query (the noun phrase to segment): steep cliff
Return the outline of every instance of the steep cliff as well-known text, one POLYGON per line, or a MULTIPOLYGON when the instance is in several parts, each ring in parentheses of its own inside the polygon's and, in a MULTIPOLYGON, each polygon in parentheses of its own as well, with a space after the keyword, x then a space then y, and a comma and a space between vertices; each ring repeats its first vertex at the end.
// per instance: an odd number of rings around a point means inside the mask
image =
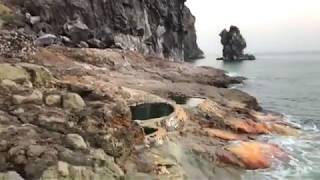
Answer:
POLYGON ((146 55, 154 55, 178 60, 198 58, 203 55, 196 42, 196 36, 194 24, 195 20, 189 9, 185 5, 185 0, 58 0, 54 1, 50 0, 15 0, 10 2, 21 7, 23 14, 27 14, 26 18, 29 23, 26 31, 32 32, 38 35, 45 33, 64 36, 72 46, 76 46, 81 43, 93 47, 103 48, 114 47, 125 49, 136 50, 146 55))

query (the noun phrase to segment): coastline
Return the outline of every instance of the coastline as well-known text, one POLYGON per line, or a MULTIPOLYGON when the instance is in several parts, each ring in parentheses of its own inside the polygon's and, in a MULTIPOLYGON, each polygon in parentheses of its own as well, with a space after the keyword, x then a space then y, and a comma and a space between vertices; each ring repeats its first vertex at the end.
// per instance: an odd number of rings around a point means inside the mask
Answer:
POLYGON ((209 173, 212 169, 224 164, 230 167, 234 166, 243 169, 264 169, 272 166, 273 156, 286 162, 287 154, 277 145, 260 142, 258 137, 264 134, 297 135, 300 131, 283 122, 283 117, 276 114, 264 113, 255 98, 241 91, 227 88, 230 84, 241 83, 242 79, 226 76, 225 71, 207 67, 196 67, 187 63, 169 61, 154 57, 144 56, 136 52, 114 49, 77 49, 55 46, 46 48, 37 48, 34 52, 26 54, 23 59, 1 57, 1 102, 5 102, 1 107, 1 148, 5 149, 4 153, 3 169, 0 177, 8 177, 8 171, 15 171, 25 178, 75 178, 83 174, 101 179, 110 178, 129 178, 136 177, 178 179, 201 177, 214 177, 218 174, 209 173), (205 99, 194 107, 178 104, 171 100, 172 96, 191 98, 200 97, 205 99), (146 104, 147 109, 141 110, 148 119, 140 121, 132 121, 132 107, 146 104), (187 163, 191 159, 201 158, 206 167, 206 174, 200 169, 187 163), (170 107, 161 114, 152 114, 154 104, 160 109, 170 107), (249 155, 255 151, 254 157, 249 155), (15 133, 11 134, 13 128, 15 133))

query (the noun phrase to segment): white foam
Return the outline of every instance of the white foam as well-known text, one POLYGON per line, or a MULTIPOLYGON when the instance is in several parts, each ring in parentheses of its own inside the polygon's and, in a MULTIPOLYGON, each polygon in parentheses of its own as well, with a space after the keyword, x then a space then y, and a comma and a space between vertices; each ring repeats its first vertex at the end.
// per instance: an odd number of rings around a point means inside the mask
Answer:
POLYGON ((234 72, 227 72, 226 75, 232 77, 239 77, 240 75, 238 73, 234 72))

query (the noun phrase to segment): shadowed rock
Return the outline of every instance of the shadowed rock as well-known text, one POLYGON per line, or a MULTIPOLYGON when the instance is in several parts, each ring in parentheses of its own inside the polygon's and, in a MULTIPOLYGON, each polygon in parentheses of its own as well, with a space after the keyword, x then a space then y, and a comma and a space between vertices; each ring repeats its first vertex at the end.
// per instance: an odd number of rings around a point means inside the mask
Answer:
MULTIPOLYGON (((97 0, 65 1, 22 0, 21 0, 16 0, 9 3, 22 7, 23 13, 28 14, 25 31, 27 29, 31 30, 33 34, 47 33, 57 35, 68 36, 72 41, 70 45, 77 47, 81 44, 87 43, 90 47, 99 48, 115 47, 125 49, 135 50, 147 55, 156 55, 160 57, 165 57, 176 60, 191 59, 202 57, 203 53, 199 48, 195 39, 197 39, 194 26, 195 18, 190 11, 185 5, 185 0, 175 0, 171 1, 161 0, 134 0, 130 1, 126 0, 107 0, 101 1, 97 0), (36 17, 36 23, 30 23, 30 17, 36 17)), ((37 40, 37 44, 42 45, 49 45, 53 42, 51 37, 50 39, 43 37, 37 40)))
POLYGON ((229 61, 236 60, 255 60, 255 57, 252 55, 248 54, 244 54, 244 50, 247 46, 246 40, 244 38, 240 32, 239 28, 235 26, 231 26, 229 31, 228 32, 225 28, 219 35, 221 38, 221 43, 223 46, 223 57, 221 58, 216 59, 219 60, 231 60, 229 61))

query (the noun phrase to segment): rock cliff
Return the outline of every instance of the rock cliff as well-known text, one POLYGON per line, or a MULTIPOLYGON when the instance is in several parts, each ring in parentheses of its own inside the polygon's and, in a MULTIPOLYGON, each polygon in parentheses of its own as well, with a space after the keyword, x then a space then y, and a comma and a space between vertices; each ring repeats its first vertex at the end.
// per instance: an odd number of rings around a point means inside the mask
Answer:
POLYGON ((201 57, 203 53, 199 48, 196 41, 196 36, 194 24, 195 18, 190 11, 185 5, 185 0, 84 0, 61 0, 57 1, 45 0, 14 0, 9 3, 21 7, 23 16, 28 23, 23 32, 32 33, 38 36, 49 33, 61 37, 64 43, 74 46, 100 48, 115 47, 125 49, 136 50, 146 55, 155 55, 168 58, 175 60, 192 59, 201 57))

